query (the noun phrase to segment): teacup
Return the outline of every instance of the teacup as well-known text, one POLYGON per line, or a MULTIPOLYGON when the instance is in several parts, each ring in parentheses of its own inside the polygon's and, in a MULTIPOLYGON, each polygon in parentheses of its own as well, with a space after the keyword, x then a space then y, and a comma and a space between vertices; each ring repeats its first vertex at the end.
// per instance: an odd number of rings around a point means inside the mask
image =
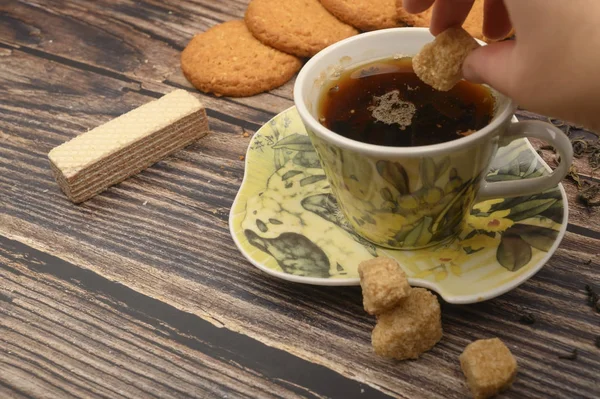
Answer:
POLYGON ((339 207, 356 233, 377 245, 395 249, 415 249, 436 245, 460 233, 475 201, 535 194, 555 187, 566 175, 572 160, 572 146, 566 135, 552 124, 537 121, 511 122, 517 105, 509 98, 495 91, 496 107, 492 121, 484 128, 466 137, 440 144, 416 147, 384 147, 351 140, 324 127, 318 120, 317 109, 322 92, 331 79, 336 79, 344 69, 393 56, 412 56, 434 38, 426 28, 395 28, 358 35, 330 46, 311 59, 301 71, 295 84, 294 97, 295 104, 324 169, 339 207), (560 164, 550 175, 515 181, 487 182, 485 178, 499 146, 524 137, 540 138, 555 147, 560 155, 560 164))

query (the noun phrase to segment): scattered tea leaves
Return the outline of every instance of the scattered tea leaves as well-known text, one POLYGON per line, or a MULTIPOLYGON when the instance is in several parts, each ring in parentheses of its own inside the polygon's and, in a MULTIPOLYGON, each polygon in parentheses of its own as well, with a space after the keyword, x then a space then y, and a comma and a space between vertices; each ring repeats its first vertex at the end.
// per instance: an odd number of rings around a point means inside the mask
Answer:
POLYGON ((578 349, 576 348, 574 348, 569 354, 561 355, 558 356, 559 359, 568 360, 576 360, 578 356, 578 349))
POLYGON ((580 190, 581 190, 582 186, 582 181, 581 183, 580 177, 578 173, 577 167, 573 164, 570 168, 567 177, 574 181, 577 185, 580 190))
POLYGON ((522 324, 531 325, 535 323, 535 319, 533 315, 534 314, 528 313, 527 314, 523 314, 519 319, 519 322, 522 324))
POLYGON ((600 166, 600 148, 598 148, 591 154, 589 158, 589 162, 590 166, 594 169, 598 169, 600 166))
POLYGON ((565 122, 561 120, 555 118, 549 117, 547 119, 549 123, 550 123, 557 127, 561 127, 565 125, 565 122))
POLYGON ((588 143, 587 141, 582 139, 583 138, 576 138, 578 139, 572 140, 572 143, 573 149, 575 157, 580 157, 584 155, 587 151, 588 147, 588 143))
POLYGON ((592 293, 588 294, 588 304, 591 306, 595 307, 595 306, 598 302, 599 298, 600 299, 597 293, 593 292, 590 292, 592 293))
POLYGON ((587 302, 589 306, 596 310, 598 312, 600 312, 600 296, 588 283, 585 287, 585 288, 588 298, 587 302))
POLYGON ((590 184, 585 188, 580 191, 577 196, 578 200, 582 203, 588 207, 600 206, 600 191, 600 184, 594 183, 595 184, 590 184))
POLYGON ((571 125, 567 125, 565 130, 565 134, 568 136, 570 136, 572 127, 571 125))

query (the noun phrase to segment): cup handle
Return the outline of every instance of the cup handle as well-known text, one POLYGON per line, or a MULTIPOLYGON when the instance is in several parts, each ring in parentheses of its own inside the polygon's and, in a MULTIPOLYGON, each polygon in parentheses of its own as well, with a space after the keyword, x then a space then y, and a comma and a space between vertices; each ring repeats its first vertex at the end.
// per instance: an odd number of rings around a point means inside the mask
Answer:
POLYGON ((477 199, 478 201, 487 199, 513 197, 528 195, 539 193, 557 186, 568 173, 573 157, 573 150, 571 142, 561 130, 551 124, 545 122, 532 120, 512 123, 502 138, 506 140, 511 141, 521 138, 531 137, 540 139, 554 146, 560 156, 560 162, 558 166, 550 175, 515 181, 508 181, 488 183, 484 181, 480 189, 477 199))

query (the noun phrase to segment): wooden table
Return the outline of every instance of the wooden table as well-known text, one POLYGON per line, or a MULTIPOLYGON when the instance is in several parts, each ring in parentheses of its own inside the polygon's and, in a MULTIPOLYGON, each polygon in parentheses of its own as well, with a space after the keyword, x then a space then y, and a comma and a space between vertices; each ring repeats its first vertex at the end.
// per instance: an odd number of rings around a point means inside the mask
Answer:
MULTIPOLYGON (((600 398, 600 350, 593 342, 600 333, 600 315, 586 305, 585 283, 600 287, 600 210, 584 208, 576 199, 576 185, 566 180, 570 203, 570 225, 562 245, 544 269, 521 287, 496 299, 471 306, 443 305, 444 340, 417 362, 393 362, 373 355, 369 336, 375 321, 361 310, 361 289, 303 286, 272 279, 250 265, 235 248, 227 227, 228 212, 244 173, 242 157, 250 140, 241 134, 254 131, 292 103, 292 83, 270 93, 240 100, 203 95, 213 134, 82 205, 70 204, 54 182, 46 159, 50 149, 83 132, 179 87, 196 92, 181 75, 178 56, 190 38, 217 23, 242 17, 248 1, 68 0, 0 0, 0 398, 152 398, 191 397, 206 398, 269 397, 348 398, 468 398, 457 358, 469 341, 496 335, 506 342, 518 359, 521 368, 517 382, 504 398, 600 398), (532 325, 521 324, 519 317, 531 312, 537 321, 532 325), (577 360, 558 358, 577 347, 577 360)), ((585 158, 576 161, 584 181, 597 182, 585 158)), ((539 117, 522 111, 520 117, 539 117)))

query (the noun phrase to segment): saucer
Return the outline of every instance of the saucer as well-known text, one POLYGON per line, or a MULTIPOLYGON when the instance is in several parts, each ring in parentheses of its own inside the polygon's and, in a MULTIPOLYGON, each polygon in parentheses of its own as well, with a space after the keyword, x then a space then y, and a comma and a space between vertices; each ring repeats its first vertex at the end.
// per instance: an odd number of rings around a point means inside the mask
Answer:
MULTIPOLYGON (((318 285, 345 286, 359 285, 357 268, 359 263, 377 256, 387 256, 397 260, 409 278, 410 284, 434 290, 448 303, 473 303, 493 298, 515 288, 539 271, 556 250, 566 231, 568 214, 566 196, 562 185, 537 195, 489 200, 475 205, 467 221, 467 228, 456 238, 439 246, 418 250, 393 250, 377 247, 354 233, 339 210, 321 166, 296 109, 292 107, 273 118, 252 137, 246 157, 245 177, 231 209, 229 221, 232 236, 241 253, 255 266, 274 277, 295 282, 318 285)), ((520 180, 548 174, 550 170, 526 139, 519 139, 499 149, 487 177, 488 181, 520 180)))

